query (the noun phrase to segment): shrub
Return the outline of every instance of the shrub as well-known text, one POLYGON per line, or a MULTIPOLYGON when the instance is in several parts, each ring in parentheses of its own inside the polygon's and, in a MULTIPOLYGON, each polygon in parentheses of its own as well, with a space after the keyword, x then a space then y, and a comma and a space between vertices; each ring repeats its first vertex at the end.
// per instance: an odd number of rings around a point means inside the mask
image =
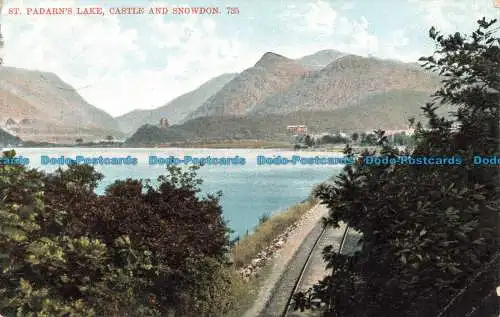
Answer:
MULTIPOLYGON (((216 308, 218 314, 228 310, 231 284, 226 255, 228 248, 227 230, 219 203, 220 195, 200 198, 195 168, 185 172, 173 167, 167 175, 159 177, 158 186, 154 187, 147 182, 129 179, 111 184, 102 197, 93 191, 103 176, 87 165, 71 165, 65 170, 60 169, 50 175, 20 166, 2 165, 0 169, 1 200, 0 205, 0 261, 4 271, 0 278, 0 310, 8 316, 61 316, 65 313, 75 316, 164 316, 172 313, 184 316, 212 316, 216 308)), ((16 153, 5 153, 12 156, 16 153)))

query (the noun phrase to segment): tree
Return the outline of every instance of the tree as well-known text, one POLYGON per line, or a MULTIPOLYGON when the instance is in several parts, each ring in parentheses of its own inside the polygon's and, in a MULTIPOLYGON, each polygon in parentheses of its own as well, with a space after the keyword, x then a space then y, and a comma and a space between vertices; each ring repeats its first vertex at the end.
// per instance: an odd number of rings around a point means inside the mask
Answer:
POLYGON ((74 141, 78 144, 79 144, 83 143, 83 139, 82 138, 78 138, 74 141))
POLYGON ((363 132, 360 134, 360 142, 362 142, 366 139, 367 133, 363 132))
MULTIPOLYGON (((334 269, 332 274, 315 286, 316 293, 329 306, 325 316, 466 316, 478 311, 482 317, 498 316, 498 307, 494 293, 499 280, 493 264, 499 260, 497 244, 499 197, 499 176, 497 167, 475 166, 472 159, 473 155, 493 155, 498 153, 499 143, 500 40, 490 28, 497 20, 488 21, 484 19, 478 21, 479 28, 469 37, 456 33, 445 37, 431 27, 430 37, 435 40, 438 48, 435 55, 420 59, 428 69, 436 70, 445 77, 442 88, 434 94, 435 100, 423 107, 430 128, 424 130, 417 124, 414 156, 461 156, 465 162, 461 165, 408 165, 374 166, 357 163, 346 167, 333 185, 323 185, 317 194, 331 210, 325 225, 338 226, 341 220, 362 234, 361 249, 351 256, 338 256, 331 247, 324 250, 327 267, 334 269), (452 103, 458 107, 452 119, 440 118, 435 112, 442 103, 452 103)), ((390 146, 380 133, 378 154, 390 156, 399 155, 398 151, 390 146)), ((355 155, 348 146, 344 152, 349 156, 355 155)), ((377 154, 365 150, 361 156, 377 154)))
POLYGON ((361 136, 360 145, 365 146, 373 146, 377 144, 377 138, 375 134, 371 133, 365 134, 367 133, 362 133, 361 136))
POLYGON ((108 135, 107 137, 106 135, 106 139, 108 142, 112 142, 114 139, 114 137, 112 135, 108 135))
MULTIPOLYGON (((107 187, 104 195, 96 195, 94 191, 103 176, 87 165, 72 165, 49 174, 27 169, 23 166, 1 165, 0 170, 0 184, 2 199, 0 203, 0 263, 5 270, 0 277, 0 310, 8 316, 61 316, 65 313, 75 316, 163 316, 173 313, 179 316, 223 316, 234 305, 227 252, 229 244, 227 228, 222 218, 222 211, 219 203, 220 195, 199 196, 200 180, 196 178, 196 168, 186 171, 172 167, 166 175, 159 177, 156 187, 145 181, 129 179, 116 182, 107 187)), ((5 154, 15 156, 13 152, 5 154)))
MULTIPOLYGON (((207 278, 204 274, 215 277, 225 271, 226 255, 229 243, 228 230, 222 218, 222 211, 219 203, 220 195, 198 198, 200 180, 196 176, 196 166, 185 172, 175 167, 170 167, 168 174, 157 179, 157 186, 137 180, 129 179, 111 184, 106 190, 104 196, 97 196, 93 193, 98 175, 90 171, 82 171, 77 166, 51 177, 50 183, 56 186, 47 188, 46 194, 51 200, 51 204, 80 212, 72 214, 73 220, 71 226, 66 226, 67 230, 66 234, 83 234, 90 231, 93 236, 108 244, 123 235, 129 236, 132 244, 142 252, 150 252, 154 266, 148 271, 139 271, 148 283, 146 287, 136 291, 140 294, 153 294, 156 299, 155 309, 165 314, 173 310, 183 316, 204 316, 207 312, 198 309, 197 305, 209 307, 202 303, 216 294, 205 293, 212 287, 202 280, 207 278), (64 179, 75 179, 82 180, 77 185, 78 193, 67 193, 64 189, 64 179), (88 192, 82 192, 81 188, 88 188, 88 192), (198 287, 198 283, 206 283, 198 287)), ((221 279, 220 289, 229 288, 228 279, 221 279)), ((223 311, 229 308, 220 303, 215 307, 223 311)))
POLYGON ((351 137, 352 141, 357 142, 359 138, 359 133, 355 132, 351 135, 351 137))
POLYGON ((309 134, 305 136, 304 141, 304 142, 307 147, 311 147, 314 146, 314 140, 309 134))
POLYGON ((339 135, 325 135, 318 141, 323 144, 341 144, 339 143, 346 144, 348 141, 348 139, 339 135))

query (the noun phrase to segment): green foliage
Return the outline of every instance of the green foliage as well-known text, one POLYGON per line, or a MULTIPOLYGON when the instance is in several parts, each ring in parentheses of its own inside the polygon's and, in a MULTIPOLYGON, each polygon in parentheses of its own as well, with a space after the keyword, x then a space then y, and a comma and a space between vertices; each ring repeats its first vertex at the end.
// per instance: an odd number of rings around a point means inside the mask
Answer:
MULTIPOLYGON (((435 93, 435 100, 422 108, 428 120, 429 129, 423 130, 421 123, 417 124, 414 155, 439 156, 460 156, 465 159, 465 164, 457 166, 412 166, 408 165, 382 166, 356 164, 345 167, 344 173, 337 178, 334 185, 324 185, 318 191, 318 195, 331 210, 326 225, 337 226, 341 220, 362 234, 361 249, 352 256, 338 255, 332 247, 323 250, 327 267, 333 269, 333 273, 314 287, 315 295, 328 305, 324 316, 414 316, 464 316, 478 309, 482 317, 498 316, 498 304, 491 295, 498 284, 498 275, 491 265, 498 256, 497 239, 499 199, 498 194, 498 167, 477 167, 472 164, 472 155, 498 155, 499 142, 500 40, 490 28, 496 21, 478 20, 479 27, 470 38, 457 33, 446 37, 432 28, 429 35, 437 42, 438 49, 435 55, 421 59, 429 69, 437 70, 444 76, 443 87, 435 93), (436 113, 441 104, 451 104, 458 106, 452 118, 441 117, 436 113)), ((400 153, 390 146, 382 131, 377 131, 372 143, 378 144, 380 155, 394 156, 400 153)), ((346 147, 346 155, 353 156, 353 150, 346 147)), ((365 151, 362 156, 376 154, 365 151)))
MULTIPOLYGON (((234 304, 231 297, 232 281, 226 256, 228 245, 228 230, 222 218, 222 212, 219 204, 220 194, 202 198, 198 196, 200 180, 196 178, 196 168, 186 171, 171 167, 168 174, 158 178, 158 187, 153 187, 147 182, 129 179, 116 182, 109 186, 103 196, 95 195, 94 190, 103 176, 87 165, 71 165, 66 169, 47 174, 13 165, 0 165, 0 263, 3 270, 0 276, 0 311, 7 316, 146 316, 155 317, 173 313, 180 316, 223 316, 234 304)), ((11 151, 5 156, 16 156, 11 151)))
POLYGON ((377 139, 375 134, 373 133, 366 133, 362 132, 360 136, 360 145, 363 146, 373 146, 377 145, 377 139))
POLYGON ((343 137, 340 135, 325 135, 319 140, 321 144, 344 144, 348 143, 349 140, 347 138, 343 137))
POLYGON ((357 142, 359 139, 359 133, 355 132, 353 133, 352 133, 351 137, 352 141, 357 142))

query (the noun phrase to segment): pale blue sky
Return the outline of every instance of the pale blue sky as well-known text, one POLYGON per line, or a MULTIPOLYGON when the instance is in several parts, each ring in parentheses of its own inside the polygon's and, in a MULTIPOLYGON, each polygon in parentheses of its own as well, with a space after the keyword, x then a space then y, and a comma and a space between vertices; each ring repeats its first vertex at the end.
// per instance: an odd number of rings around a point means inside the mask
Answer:
POLYGON ((207 80, 223 73, 238 72, 253 65, 265 51, 272 51, 294 59, 324 49, 333 49, 361 55, 371 54, 378 57, 414 61, 419 57, 432 52, 432 43, 428 38, 428 29, 433 25, 446 32, 470 32, 475 26, 475 20, 481 17, 500 17, 500 9, 494 8, 492 0, 333 0, 329 1, 259 0, 219 1, 194 0, 180 2, 176 1, 96 0, 66 0, 56 1, 4 0, 2 24, 6 44, 5 53, 6 65, 54 72, 76 88, 89 87, 78 90, 86 100, 114 115, 119 115, 137 108, 151 109, 195 88, 207 80), (29 7, 70 7, 97 6, 105 2, 116 7, 130 6, 139 7, 163 6, 170 8, 177 6, 219 6, 222 14, 215 16, 200 15, 182 16, 120 16, 107 14, 101 17, 79 16, 8 16, 8 8, 18 7, 24 10, 29 7), (239 7, 240 15, 227 15, 226 6, 239 7))

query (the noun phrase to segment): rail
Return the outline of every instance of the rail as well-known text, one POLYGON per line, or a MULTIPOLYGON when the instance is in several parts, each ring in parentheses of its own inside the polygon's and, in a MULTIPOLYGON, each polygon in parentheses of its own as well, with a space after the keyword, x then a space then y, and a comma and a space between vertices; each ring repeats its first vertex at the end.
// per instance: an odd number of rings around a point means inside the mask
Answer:
MULTIPOLYGON (((289 296, 281 316, 286 317, 290 309, 294 294, 297 293, 303 278, 308 267, 313 254, 319 242, 323 237, 327 229, 328 228, 324 227, 312 247, 308 254, 307 258, 304 264, 301 269, 299 276, 294 284, 293 290, 289 296)), ((338 253, 341 253, 345 243, 349 228, 346 224, 346 227, 343 233, 341 241, 339 246, 338 253)))

